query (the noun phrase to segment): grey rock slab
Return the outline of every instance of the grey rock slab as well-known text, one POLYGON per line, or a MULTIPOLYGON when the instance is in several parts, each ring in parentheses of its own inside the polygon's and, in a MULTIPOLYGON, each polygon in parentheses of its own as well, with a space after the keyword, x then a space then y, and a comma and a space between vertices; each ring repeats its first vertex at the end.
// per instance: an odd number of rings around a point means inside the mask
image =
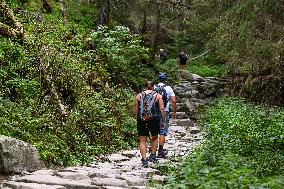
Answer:
POLYGON ((54 175, 55 171, 51 169, 41 169, 43 170, 38 170, 32 173, 34 175, 54 175))
POLYGON ((126 180, 129 186, 143 186, 147 184, 148 182, 148 180, 144 178, 142 178, 138 176, 133 176, 125 174, 123 174, 116 177, 116 178, 124 180, 126 180))
POLYGON ((12 181, 7 181, 9 182, 5 182, 4 185, 5 187, 9 187, 13 189, 66 189, 66 187, 57 185, 49 185, 33 183, 16 182, 12 181))
POLYGON ((170 139, 166 142, 169 144, 175 144, 176 142, 176 140, 174 139, 170 139))
POLYGON ((142 186, 131 186, 130 189, 150 189, 152 187, 142 186))
POLYGON ((197 127, 191 127, 190 130, 191 135, 192 134, 196 134, 200 132, 200 129, 197 127))
POLYGON ((126 180, 119 179, 115 178, 93 178, 92 180, 92 184, 98 186, 107 186, 122 187, 126 187, 127 189, 128 185, 128 184, 126 180))
POLYGON ((142 162, 141 161, 140 154, 139 157, 138 157, 134 159, 134 158, 128 161, 127 161, 116 163, 116 167, 129 167, 131 170, 133 167, 137 167, 138 164, 139 166, 142 162))
POLYGON ((153 175, 153 177, 152 178, 156 181, 158 181, 158 183, 162 183, 166 180, 166 176, 157 175, 153 175))
POLYGON ((126 189, 127 188, 128 189, 128 187, 121 187, 107 186, 102 187, 105 189, 126 189))
POLYGON ((142 168, 142 165, 141 168, 137 169, 138 170, 133 170, 129 172, 126 173, 129 175, 138 176, 145 177, 143 178, 151 176, 153 174, 159 174, 159 171, 156 169, 150 168, 152 167, 146 168, 142 168))
POLYGON ((188 130, 184 127, 180 126, 173 126, 169 127, 169 130, 175 132, 182 133, 186 133, 187 131, 188 130))
POLYGON ((109 155, 108 158, 110 161, 115 162, 119 162, 128 160, 131 158, 122 155, 120 154, 111 154, 113 155, 109 155))
POLYGON ((4 174, 15 173, 20 173, 24 171, 30 172, 44 168, 44 164, 43 163, 40 159, 37 151, 35 147, 32 145, 20 140, 5 136, 1 135, 0 136, 0 160, 1 164, 0 169, 0 173, 6 173, 4 174))
POLYGON ((96 169, 88 173, 88 177, 92 178, 96 177, 100 177, 104 178, 109 177, 109 175, 119 174, 118 173, 120 172, 116 169, 108 168, 102 168, 100 169, 96 169))
POLYGON ((187 112, 176 112, 176 118, 179 119, 183 119, 188 117, 189 116, 185 113, 187 112))
POLYGON ((74 172, 58 172, 57 171, 56 176, 60 177, 64 179, 77 180, 84 180, 91 179, 85 174, 74 172))
POLYGON ((138 157, 139 153, 139 150, 129 150, 125 151, 122 151, 121 155, 125 156, 129 158, 138 157))
POLYGON ((78 182, 80 181, 75 181, 67 179, 63 179, 55 176, 45 175, 28 175, 21 177, 16 180, 18 182, 34 183, 50 185, 60 185, 65 187, 69 189, 99 189, 99 187, 91 185, 84 183, 78 182))
POLYGON ((192 120, 188 119, 177 119, 176 122, 177 125, 182 126, 190 127, 194 126, 194 124, 192 120))

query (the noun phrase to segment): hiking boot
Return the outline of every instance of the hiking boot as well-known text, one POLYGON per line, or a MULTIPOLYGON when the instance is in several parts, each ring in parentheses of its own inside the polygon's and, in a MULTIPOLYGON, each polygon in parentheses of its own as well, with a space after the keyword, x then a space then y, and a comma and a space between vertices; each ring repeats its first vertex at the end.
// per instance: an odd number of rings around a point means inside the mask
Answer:
POLYGON ((164 148, 163 150, 158 152, 158 158, 166 158, 167 152, 164 148))
POLYGON ((150 154, 149 158, 149 162, 158 163, 158 161, 156 155, 152 154, 150 154))
POLYGON ((141 159, 142 162, 142 166, 145 168, 149 167, 148 166, 148 160, 141 159))

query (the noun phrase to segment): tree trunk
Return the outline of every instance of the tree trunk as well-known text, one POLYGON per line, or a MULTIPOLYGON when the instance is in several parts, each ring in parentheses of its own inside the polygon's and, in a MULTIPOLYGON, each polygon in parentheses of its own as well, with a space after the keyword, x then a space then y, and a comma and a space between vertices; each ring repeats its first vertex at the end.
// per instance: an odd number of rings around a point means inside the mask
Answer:
POLYGON ((63 0, 59 0, 59 4, 61 12, 63 18, 63 22, 64 26, 67 26, 68 21, 67 20, 67 14, 64 1, 63 0))
POLYGON ((6 0, 0 0, 0 35, 23 38, 24 36, 24 32, 22 24, 20 23, 14 15, 13 11, 8 7, 5 1, 6 0), (5 19, 2 19, 3 18, 5 19))
POLYGON ((159 8, 159 6, 157 10, 156 25, 156 29, 154 38, 152 48, 153 52, 152 50, 152 56, 153 60, 155 58, 155 54, 157 50, 159 35, 160 28, 161 18, 161 13, 159 8))
POLYGON ((100 15, 99 25, 101 25, 108 26, 109 22, 110 12, 110 0, 103 0, 101 8, 100 15))
POLYGON ((42 0, 43 8, 47 13, 51 13, 52 12, 52 8, 49 2, 47 1, 49 0, 42 0))
POLYGON ((48 74, 48 67, 50 66, 46 66, 41 63, 39 63, 39 67, 41 78, 47 87, 47 90, 50 91, 51 94, 55 103, 56 103, 58 110, 58 112, 60 116, 62 119, 68 115, 66 109, 64 105, 60 99, 60 97, 56 89, 52 80, 52 76, 48 74))
POLYGON ((145 7, 143 11, 143 20, 141 30, 142 41, 142 45, 145 46, 146 44, 146 40, 147 26, 147 8, 145 7))

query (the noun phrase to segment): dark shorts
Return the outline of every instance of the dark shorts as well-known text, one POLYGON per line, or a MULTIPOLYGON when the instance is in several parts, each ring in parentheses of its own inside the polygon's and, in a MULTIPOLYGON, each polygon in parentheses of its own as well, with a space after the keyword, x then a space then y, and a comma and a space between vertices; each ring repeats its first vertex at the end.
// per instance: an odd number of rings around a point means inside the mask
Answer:
POLYGON ((150 132, 152 136, 155 136, 159 134, 160 130, 160 122, 159 120, 155 120, 147 122, 148 123, 143 122, 140 120, 138 120, 137 123, 138 136, 149 136, 149 134, 150 132))
POLYGON ((180 65, 186 65, 186 62, 180 62, 180 65))

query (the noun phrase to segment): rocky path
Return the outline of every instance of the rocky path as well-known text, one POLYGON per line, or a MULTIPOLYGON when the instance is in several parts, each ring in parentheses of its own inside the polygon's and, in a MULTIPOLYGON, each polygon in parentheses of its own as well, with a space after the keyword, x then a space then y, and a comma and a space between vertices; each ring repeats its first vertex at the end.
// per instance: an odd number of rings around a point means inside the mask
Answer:
MULTIPOLYGON (((88 166, 79 166, 63 168, 58 170, 41 170, 30 173, 25 173, 11 177, 2 184, 1 188, 6 189, 87 189, 99 188, 97 189, 123 189, 127 188, 136 189, 140 189, 149 188, 149 182, 152 178, 158 182, 163 183, 165 177, 155 168, 156 164, 150 163, 150 168, 143 168, 141 164, 141 158, 138 149, 134 149, 113 154, 104 157, 99 160, 94 162, 88 166)), ((198 145, 202 142, 202 135, 197 125, 194 120, 197 118, 196 110, 198 106, 210 102, 219 90, 220 83, 216 84, 216 80, 209 78, 210 79, 187 82, 185 81, 173 88, 177 96, 178 108, 176 124, 171 120, 169 135, 166 142, 165 147, 168 151, 168 159, 159 159, 159 164, 164 165, 174 164, 177 162, 171 161, 177 157, 182 157, 186 155, 198 145)))

